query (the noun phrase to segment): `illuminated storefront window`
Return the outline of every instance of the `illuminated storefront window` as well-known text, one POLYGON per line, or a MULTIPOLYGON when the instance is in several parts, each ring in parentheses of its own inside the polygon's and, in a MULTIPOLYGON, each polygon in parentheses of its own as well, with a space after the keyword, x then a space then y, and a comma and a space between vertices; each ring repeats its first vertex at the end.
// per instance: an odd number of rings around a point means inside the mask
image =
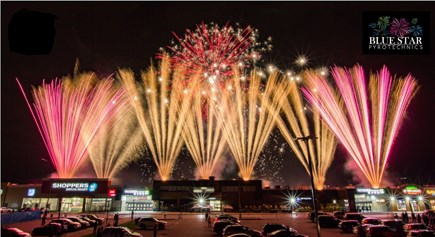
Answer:
POLYGON ((435 200, 431 200, 429 201, 430 205, 430 209, 432 210, 435 210, 435 200))
POLYGON ((110 210, 111 208, 112 203, 112 199, 110 198, 87 198, 86 201, 86 205, 85 209, 86 211, 95 212, 110 210))
POLYGON ((355 201, 356 209, 361 212, 372 212, 387 211, 387 206, 386 202, 387 196, 386 191, 383 189, 361 188, 356 188, 355 201))
POLYGON ((81 212, 83 207, 83 202, 84 198, 72 197, 74 198, 62 198, 62 202, 61 211, 64 212, 81 212))
POLYGON ((401 199, 398 199, 397 202, 397 210, 400 211, 406 211, 407 207, 406 209, 406 204, 405 200, 401 199))
POLYGON ((23 198, 22 207, 23 208, 47 208, 50 210, 57 210, 58 200, 57 198, 49 198, 51 199, 45 198, 23 198))
POLYGON ((222 205, 222 201, 220 200, 213 200, 211 197, 210 200, 210 206, 214 209, 212 210, 217 212, 221 211, 222 205))
POLYGON ((151 195, 149 190, 148 190, 147 190, 126 189, 125 191, 124 189, 124 195, 122 195, 121 200, 121 211, 153 211, 154 207, 154 203, 152 199, 152 195, 151 195))

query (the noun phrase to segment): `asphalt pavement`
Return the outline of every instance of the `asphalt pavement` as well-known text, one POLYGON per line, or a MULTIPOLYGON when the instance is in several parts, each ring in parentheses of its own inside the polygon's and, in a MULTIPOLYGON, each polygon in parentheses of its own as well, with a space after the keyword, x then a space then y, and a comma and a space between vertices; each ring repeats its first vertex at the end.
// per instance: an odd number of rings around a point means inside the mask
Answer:
MULTIPOLYGON (((166 230, 157 230, 157 236, 192 237, 210 237, 217 236, 208 225, 204 213, 180 213, 146 212, 135 214, 134 218, 145 216, 152 216, 168 222, 166 230)), ((307 213, 241 213, 241 224, 242 224, 254 229, 260 230, 263 225, 267 223, 277 223, 287 225, 295 229, 300 233, 307 235, 311 237, 316 237, 317 235, 314 223, 308 220, 307 213)), ((37 226, 41 226, 41 220, 30 221, 11 224, 10 227, 16 227, 26 232, 30 233, 33 228, 37 226)), ((342 233, 338 228, 321 228, 321 237, 347 236, 351 237, 357 235, 353 234, 342 233)), ((61 235, 67 237, 77 237, 92 234, 93 228, 86 229, 67 233, 61 235)), ((392 213, 370 213, 372 214, 362 213, 367 216, 383 219, 392 219, 392 213)), ((154 230, 144 230, 137 228, 132 230, 138 232, 145 237, 150 237, 154 236, 154 230)), ((119 223, 125 223, 132 220, 130 213, 120 213, 119 223)), ((108 222, 113 226, 113 216, 115 213, 108 214, 108 222)), ((106 218, 107 214, 99 213, 98 216, 106 218)), ((239 213, 232 213, 233 216, 239 217, 239 213)), ((49 223, 51 220, 49 217, 45 223, 49 223)), ((220 213, 211 214, 212 217, 220 213)), ((57 219, 57 214, 52 218, 57 219)))

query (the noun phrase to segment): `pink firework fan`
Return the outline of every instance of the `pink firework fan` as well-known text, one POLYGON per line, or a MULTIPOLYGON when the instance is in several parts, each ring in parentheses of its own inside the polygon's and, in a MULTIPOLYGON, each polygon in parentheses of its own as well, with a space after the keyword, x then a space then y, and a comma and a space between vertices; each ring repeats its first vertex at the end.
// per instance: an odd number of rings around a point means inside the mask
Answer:
POLYGON ((401 37, 405 36, 407 34, 410 27, 410 24, 405 20, 407 19, 401 18, 399 21, 396 17, 391 24, 391 26, 390 30, 391 34, 396 36, 401 37))
MULTIPOLYGON (((173 33, 177 41, 168 47, 172 58, 172 64, 182 64, 186 66, 191 70, 199 69, 204 72, 204 79, 213 84, 221 81, 232 75, 232 68, 236 66, 242 69, 250 67, 256 64, 261 58, 262 53, 270 51, 272 47, 270 37, 265 41, 259 42, 258 30, 249 26, 243 29, 238 27, 234 28, 227 23, 224 27, 220 27, 216 24, 211 23, 209 24, 202 23, 201 25, 197 25, 194 31, 187 29, 182 39, 177 34, 173 33)), ((161 58, 162 54, 158 53, 156 57, 161 58)))

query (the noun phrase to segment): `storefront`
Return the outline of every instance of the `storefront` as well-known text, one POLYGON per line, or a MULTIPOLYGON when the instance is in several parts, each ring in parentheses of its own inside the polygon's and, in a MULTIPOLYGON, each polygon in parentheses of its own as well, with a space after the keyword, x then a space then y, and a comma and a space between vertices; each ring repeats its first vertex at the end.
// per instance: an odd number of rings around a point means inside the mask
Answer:
POLYGON ((94 211, 92 212, 104 211, 113 209, 113 204, 116 194, 116 189, 108 189, 109 181, 106 179, 51 179, 43 180, 43 184, 34 184, 20 185, 12 184, 8 186, 8 191, 4 202, 8 207, 16 209, 24 209, 28 208, 33 209, 48 208, 48 210, 75 213, 85 211, 94 211))
POLYGON ((399 188, 397 196, 390 196, 390 203, 392 211, 408 211, 412 212, 417 211, 421 211, 425 210, 425 199, 423 194, 423 190, 419 186, 415 185, 404 185, 399 188))
POLYGON ((357 211, 364 212, 383 212, 388 211, 387 203, 388 197, 388 195, 385 189, 362 188, 356 188, 354 198, 355 196, 355 203, 357 211))
MULTIPOLYGON (((55 210, 59 210, 59 206, 61 212, 70 212, 93 211, 105 211, 111 209, 112 199, 108 197, 108 189, 109 181, 106 179, 51 179, 42 181, 41 193, 48 196, 49 199, 53 196, 58 198, 58 203, 55 210)), ((50 203, 47 207, 53 210, 50 203)))
POLYGON ((425 198, 425 202, 426 208, 431 210, 435 210, 435 187, 425 187, 424 189, 424 193, 423 197, 425 198))
POLYGON ((146 189, 125 189, 122 196, 121 197, 121 211, 153 211, 155 206, 152 197, 150 190, 146 189))

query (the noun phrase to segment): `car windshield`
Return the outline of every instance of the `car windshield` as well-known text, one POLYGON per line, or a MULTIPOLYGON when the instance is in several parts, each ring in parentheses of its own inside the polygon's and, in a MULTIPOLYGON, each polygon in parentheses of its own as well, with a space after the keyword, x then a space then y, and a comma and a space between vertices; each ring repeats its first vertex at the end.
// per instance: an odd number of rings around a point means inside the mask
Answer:
POLYGON ((272 232, 276 230, 285 229, 285 227, 281 225, 268 225, 264 228, 265 232, 272 232))
POLYGON ((243 226, 231 226, 230 225, 229 230, 243 230, 244 229, 243 226))
POLYGON ((412 224, 411 229, 426 229, 426 226, 422 224, 418 224, 417 225, 413 225, 412 224))
POLYGON ((384 232, 389 230, 389 228, 387 227, 372 227, 369 229, 373 232, 384 232))
POLYGON ((363 223, 370 224, 379 224, 381 221, 377 219, 367 219, 363 221, 365 222, 363 223))

